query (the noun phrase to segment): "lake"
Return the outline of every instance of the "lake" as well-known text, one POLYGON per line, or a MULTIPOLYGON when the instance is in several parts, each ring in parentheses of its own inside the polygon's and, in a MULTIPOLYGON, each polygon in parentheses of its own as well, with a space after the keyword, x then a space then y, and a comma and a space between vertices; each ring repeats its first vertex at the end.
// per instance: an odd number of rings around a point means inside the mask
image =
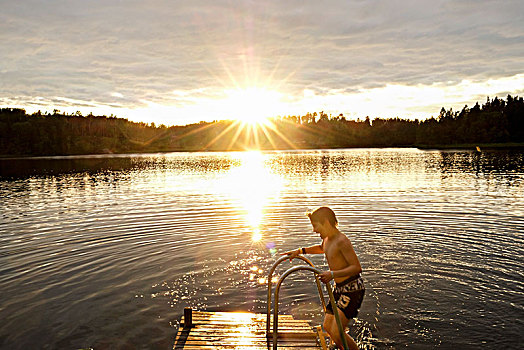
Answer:
MULTIPOLYGON (((304 213, 328 204, 338 216, 341 231, 348 235, 362 264, 367 293, 352 330, 367 348, 386 349, 454 349, 521 349, 524 345, 524 151, 424 151, 416 149, 352 149, 340 150, 109 155, 0 160, 0 348, 5 349, 116 349, 170 349, 184 306, 207 310, 236 310, 266 312, 266 273, 282 251, 320 243, 304 213)), ((305 272, 290 276, 281 288, 280 311, 321 324, 323 316, 312 274, 305 272)), ((308 255, 319 268, 328 269, 323 255, 308 255)), ((278 272, 300 263, 283 263, 278 272)))

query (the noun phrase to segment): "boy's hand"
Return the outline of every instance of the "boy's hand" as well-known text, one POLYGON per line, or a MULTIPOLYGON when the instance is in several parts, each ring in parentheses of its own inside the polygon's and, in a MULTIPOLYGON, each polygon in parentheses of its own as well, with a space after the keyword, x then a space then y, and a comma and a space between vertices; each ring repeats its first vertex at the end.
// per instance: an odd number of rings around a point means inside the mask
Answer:
POLYGON ((292 259, 297 257, 300 253, 300 249, 297 249, 295 250, 290 251, 286 252, 280 254, 283 255, 288 255, 291 263, 292 259))
POLYGON ((320 279, 323 283, 327 283, 333 279, 331 271, 325 271, 319 274, 320 279))

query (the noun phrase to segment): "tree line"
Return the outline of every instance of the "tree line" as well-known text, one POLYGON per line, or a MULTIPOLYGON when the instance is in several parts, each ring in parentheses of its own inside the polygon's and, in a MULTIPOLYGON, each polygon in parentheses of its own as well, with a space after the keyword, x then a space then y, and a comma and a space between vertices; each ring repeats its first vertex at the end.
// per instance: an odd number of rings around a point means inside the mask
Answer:
POLYGON ((226 120, 167 127, 131 121, 113 116, 95 116, 91 114, 84 116, 79 112, 69 115, 56 110, 52 113, 40 113, 27 114, 24 109, 12 108, 0 108, 0 156, 51 155, 180 151, 267 149, 371 147, 471 147, 489 144, 524 146, 524 102, 522 97, 508 95, 506 99, 488 97, 485 103, 480 106, 478 102, 470 109, 467 105, 460 111, 442 108, 438 116, 423 120, 413 120, 397 118, 384 118, 348 120, 341 114, 334 116, 321 112, 307 113, 301 116, 288 116, 273 118, 269 123, 256 128, 236 121, 226 120))

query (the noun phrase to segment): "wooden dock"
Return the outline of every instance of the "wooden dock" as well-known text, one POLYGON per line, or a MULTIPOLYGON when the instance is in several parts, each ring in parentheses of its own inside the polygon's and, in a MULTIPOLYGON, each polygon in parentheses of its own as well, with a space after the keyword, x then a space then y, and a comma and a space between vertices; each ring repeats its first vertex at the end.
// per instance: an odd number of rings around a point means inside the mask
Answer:
MULTIPOLYGON (((209 350, 213 349, 226 350, 234 349, 257 350, 265 350, 272 349, 272 333, 266 338, 266 314, 258 313, 230 312, 209 312, 189 310, 186 309, 176 336, 173 349, 178 350, 209 350)), ((325 349, 324 333, 321 332, 320 327, 313 329, 307 320, 296 320, 290 315, 279 315, 278 322, 278 347, 287 350, 302 349, 325 349)))

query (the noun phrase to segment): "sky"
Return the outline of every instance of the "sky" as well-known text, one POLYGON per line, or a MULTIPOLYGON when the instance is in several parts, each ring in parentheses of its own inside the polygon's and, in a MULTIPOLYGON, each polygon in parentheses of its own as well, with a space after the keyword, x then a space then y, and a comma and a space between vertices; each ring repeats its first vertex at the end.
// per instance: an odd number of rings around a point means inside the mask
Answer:
POLYGON ((213 1, 53 0, 0 0, 0 107, 22 107, 29 112, 54 110, 111 115, 155 124, 178 125, 210 120, 262 118, 322 111, 335 115, 342 113, 349 119, 376 117, 426 118, 437 115, 442 107, 460 110, 463 106, 485 101, 487 96, 524 95, 524 1, 362 0, 324 1, 213 1))

